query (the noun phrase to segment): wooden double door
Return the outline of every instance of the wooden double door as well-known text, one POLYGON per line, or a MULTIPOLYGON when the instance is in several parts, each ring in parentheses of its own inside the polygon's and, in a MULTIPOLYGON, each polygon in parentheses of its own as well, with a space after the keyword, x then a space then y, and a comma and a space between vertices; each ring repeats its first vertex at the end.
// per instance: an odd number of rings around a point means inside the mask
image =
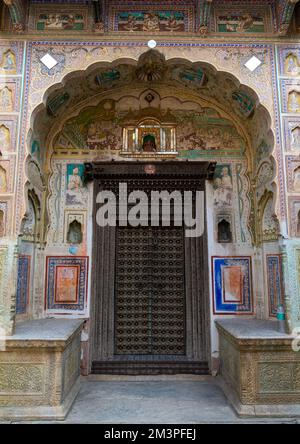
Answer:
MULTIPOLYGON (((207 374, 209 370, 209 315, 207 243, 206 232, 200 237, 190 238, 185 236, 185 226, 175 226, 171 219, 170 226, 122 226, 117 222, 116 226, 99 227, 96 222, 96 214, 99 207, 95 202, 94 221, 92 295, 93 329, 92 342, 92 373, 115 374, 167 374, 184 373, 207 374)), ((205 191, 205 179, 210 178, 212 167, 209 163, 196 162, 186 165, 179 162, 157 163, 151 164, 152 170, 150 175, 148 163, 133 163, 104 164, 100 163, 86 165, 87 177, 94 180, 94 199, 99 191, 105 190, 112 191, 119 197, 119 183, 126 183, 128 193, 137 190, 143 191, 150 197, 151 191, 205 191)))

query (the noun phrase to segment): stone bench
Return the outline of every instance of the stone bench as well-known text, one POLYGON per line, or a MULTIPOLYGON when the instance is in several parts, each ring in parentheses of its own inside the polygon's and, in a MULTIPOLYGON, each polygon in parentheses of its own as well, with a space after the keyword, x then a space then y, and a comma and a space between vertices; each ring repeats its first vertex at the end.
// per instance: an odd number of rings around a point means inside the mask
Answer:
POLYGON ((80 338, 83 321, 79 320, 65 319, 43 319, 24 322, 17 324, 14 335, 6 337, 1 343, 0 354, 0 419, 11 420, 55 419, 60 420, 64 419, 77 395, 80 387, 80 338))
POLYGON ((293 351, 292 346, 293 336, 277 332, 277 321, 266 321, 246 319, 224 319, 216 321, 220 342, 220 371, 219 382, 229 400, 239 415, 244 416, 274 416, 289 417, 300 416, 300 352, 293 351))

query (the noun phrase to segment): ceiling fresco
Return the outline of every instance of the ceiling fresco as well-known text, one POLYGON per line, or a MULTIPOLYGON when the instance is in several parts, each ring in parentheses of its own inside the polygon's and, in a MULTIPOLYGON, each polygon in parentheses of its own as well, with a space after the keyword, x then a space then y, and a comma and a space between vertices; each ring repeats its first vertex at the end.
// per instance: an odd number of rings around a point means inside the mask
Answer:
POLYGON ((165 0, 161 1, 155 0, 142 1, 138 0, 128 1, 108 0, 1 0, 5 6, 3 12, 2 27, 4 31, 27 32, 49 34, 54 32, 83 33, 95 32, 99 33, 116 32, 125 34, 140 33, 180 34, 185 33, 197 33, 204 36, 208 33, 243 35, 277 34, 282 35, 286 34, 293 19, 294 9, 299 0, 268 0, 262 1, 250 0, 233 0, 229 1, 221 0, 165 0))

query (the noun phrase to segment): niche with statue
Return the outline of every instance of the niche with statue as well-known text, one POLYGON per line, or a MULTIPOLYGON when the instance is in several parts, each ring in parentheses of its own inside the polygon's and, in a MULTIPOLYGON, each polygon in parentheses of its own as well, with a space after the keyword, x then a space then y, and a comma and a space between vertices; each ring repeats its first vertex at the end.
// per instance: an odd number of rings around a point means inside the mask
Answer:
POLYGON ((176 154, 176 122, 174 116, 168 111, 162 114, 159 110, 148 108, 147 111, 148 116, 143 116, 145 110, 141 110, 138 112, 132 112, 128 114, 124 120, 123 127, 123 148, 121 154, 124 155, 135 156, 137 157, 141 155, 152 156, 158 156, 162 155, 171 157, 176 154))

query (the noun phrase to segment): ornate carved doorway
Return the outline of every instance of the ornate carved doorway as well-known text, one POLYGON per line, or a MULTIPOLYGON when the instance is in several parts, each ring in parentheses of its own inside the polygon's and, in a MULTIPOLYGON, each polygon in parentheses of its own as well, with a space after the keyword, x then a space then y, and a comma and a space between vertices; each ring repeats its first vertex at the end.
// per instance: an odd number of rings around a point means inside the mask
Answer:
MULTIPOLYGON (((96 212, 99 205, 95 203, 94 210, 93 272, 93 305, 92 309, 93 323, 92 373, 121 374, 190 373, 205 374, 209 373, 209 285, 206 229, 201 237, 191 238, 185 237, 185 226, 174 226, 171 221, 170 226, 120 226, 119 219, 115 227, 99 227, 96 222, 96 212)), ((119 198, 119 183, 126 183, 128 194, 132 191, 142 190, 149 196, 151 191, 205 191, 205 180, 211 178, 215 165, 207 162, 197 162, 185 163, 172 161, 151 163, 151 168, 146 162, 115 162, 108 164, 100 163, 86 164, 86 178, 94 180, 94 202, 99 191, 104 190, 113 191, 119 198)))

